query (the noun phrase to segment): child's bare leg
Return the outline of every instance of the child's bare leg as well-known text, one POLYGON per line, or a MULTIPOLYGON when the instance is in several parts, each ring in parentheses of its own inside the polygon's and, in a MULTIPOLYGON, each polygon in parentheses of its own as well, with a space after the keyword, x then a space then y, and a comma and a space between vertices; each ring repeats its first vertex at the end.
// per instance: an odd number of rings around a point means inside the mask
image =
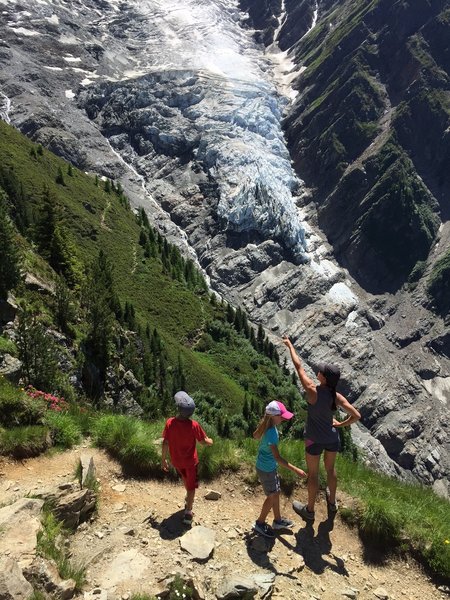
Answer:
POLYGON ((195 489, 191 490, 187 490, 186 495, 186 510, 191 511, 192 511, 195 495, 195 489))
POLYGON ((281 520, 280 505, 280 493, 278 492, 272 495, 273 499, 273 503, 272 507, 273 509, 274 519, 278 521, 281 520))
POLYGON ((268 515, 273 506, 274 496, 277 494, 272 494, 268 496, 267 496, 264 502, 262 507, 261 512, 257 520, 257 522, 261 523, 265 522, 268 515))

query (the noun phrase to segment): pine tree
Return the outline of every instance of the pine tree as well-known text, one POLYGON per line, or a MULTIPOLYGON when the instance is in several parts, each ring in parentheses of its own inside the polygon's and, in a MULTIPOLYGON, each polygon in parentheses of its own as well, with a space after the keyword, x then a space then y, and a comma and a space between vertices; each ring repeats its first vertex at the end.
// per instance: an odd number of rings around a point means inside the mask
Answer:
POLYGON ((43 191, 34 226, 34 237, 41 255, 48 261, 50 261, 52 243, 55 231, 56 223, 57 219, 56 214, 56 202, 54 197, 50 192, 49 188, 45 187, 43 191))
MULTIPOLYGON (((85 352, 87 359, 93 363, 98 370, 101 384, 104 380, 107 368, 110 363, 111 351, 114 323, 114 313, 119 303, 114 289, 112 265, 101 249, 98 256, 91 265, 84 290, 83 296, 87 311, 86 319, 88 326, 88 331, 85 342, 85 352)), ((98 387, 89 391, 96 397, 101 391, 98 387)))
POLYGON ((243 326, 243 317, 242 308, 238 307, 235 314, 234 325, 235 328, 239 334, 242 330, 243 326))
POLYGON ((228 417, 228 415, 225 419, 224 424, 223 422, 222 435, 223 437, 228 438, 230 437, 230 423, 228 417))
POLYGON ((57 282, 55 292, 55 316, 58 327, 65 333, 68 335, 73 336, 74 333, 71 324, 75 318, 75 313, 70 292, 65 280, 60 278, 57 282))
POLYGON ((58 167, 58 170, 57 175, 55 179, 56 183, 60 185, 65 185, 65 182, 63 172, 61 167, 58 167))
POLYGON ((73 177, 73 169, 71 164, 69 162, 67 172, 68 176, 73 177))
POLYGON ((13 168, 0 165, 0 187, 5 191, 7 200, 6 205, 9 206, 10 215, 20 232, 24 234, 29 224, 28 204, 23 185, 16 176, 13 168))
POLYGON ((257 334, 257 345, 259 350, 262 351, 263 351, 264 345, 264 340, 265 336, 263 328, 261 324, 259 324, 257 334))
POLYGON ((233 307, 229 304, 227 306, 227 312, 226 317, 229 324, 230 322, 230 324, 234 322, 234 316, 235 316, 233 307))
POLYGON ((249 341, 256 350, 258 345, 257 342, 254 329, 252 326, 250 329, 250 332, 249 341))
POLYGON ((9 292, 19 281, 20 276, 19 265, 19 255, 14 237, 14 230, 6 208, 6 195, 0 188, 0 300, 7 298, 9 292))
POLYGON ((58 350, 52 339, 46 334, 44 326, 38 321, 37 316, 31 313, 25 306, 18 314, 17 343, 20 361, 22 360, 25 383, 33 386, 44 391, 55 391, 57 384, 59 372, 57 360, 58 350))

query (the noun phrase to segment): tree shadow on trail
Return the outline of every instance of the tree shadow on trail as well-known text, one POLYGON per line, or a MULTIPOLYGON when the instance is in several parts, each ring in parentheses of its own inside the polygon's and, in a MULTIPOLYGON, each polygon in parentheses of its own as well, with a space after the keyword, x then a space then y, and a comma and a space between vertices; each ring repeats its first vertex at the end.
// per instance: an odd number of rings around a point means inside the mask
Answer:
POLYGON ((143 521, 150 525, 154 529, 158 530, 161 538, 165 540, 173 540, 185 534, 191 527, 183 523, 184 510, 179 510, 165 518, 160 522, 151 514, 143 521))
POLYGON ((333 529, 334 525, 334 515, 330 515, 326 520, 320 523, 316 535, 312 523, 307 523, 304 528, 299 530, 296 535, 296 545, 294 546, 284 539, 279 539, 283 544, 293 551, 303 556, 306 566, 316 574, 322 574, 327 568, 341 575, 349 576, 343 560, 339 558, 332 553, 332 543, 330 537, 330 533, 333 529))

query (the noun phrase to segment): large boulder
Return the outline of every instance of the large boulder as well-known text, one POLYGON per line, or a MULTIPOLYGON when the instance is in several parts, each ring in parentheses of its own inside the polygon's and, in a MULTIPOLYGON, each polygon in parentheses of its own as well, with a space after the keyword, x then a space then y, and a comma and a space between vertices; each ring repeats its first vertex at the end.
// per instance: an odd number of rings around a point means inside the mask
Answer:
POLYGON ((14 357, 9 354, 0 355, 0 374, 16 385, 18 384, 21 376, 22 370, 22 362, 18 359, 14 357))
POLYGON ((25 579, 21 570, 16 560, 10 557, 2 556, 4 557, 0 557, 0 600, 28 600, 33 593, 33 589, 30 583, 25 579))
POLYGON ((42 589, 46 592, 53 595, 60 600, 70 600, 74 595, 76 586, 76 582, 72 579, 63 580, 60 576, 56 564, 52 561, 38 557, 24 572, 28 580, 32 582, 38 589, 42 589))
POLYGON ((36 490, 35 495, 50 503, 53 507, 52 511, 56 518, 63 522, 64 526, 70 529, 74 529, 89 517, 95 509, 96 505, 96 495, 94 491, 88 488, 79 489, 79 483, 63 483, 55 489, 36 490))
POLYGON ((30 273, 26 273, 24 281, 26 287, 31 290, 36 291, 43 294, 51 295, 55 295, 55 290, 54 285, 49 283, 38 277, 30 273))
POLYGON ((0 508, 0 529, 3 533, 0 537, 0 556, 5 556, 7 555, 22 567, 29 565, 33 560, 36 554, 36 539, 37 533, 40 528, 40 514, 44 501, 39 499, 23 498, 10 505, 0 508))

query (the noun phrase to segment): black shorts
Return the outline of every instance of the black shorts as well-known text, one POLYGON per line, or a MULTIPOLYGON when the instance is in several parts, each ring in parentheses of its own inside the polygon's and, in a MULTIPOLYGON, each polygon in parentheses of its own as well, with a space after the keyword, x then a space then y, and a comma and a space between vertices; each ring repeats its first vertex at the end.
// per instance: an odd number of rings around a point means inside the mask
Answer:
POLYGON ((307 439, 305 441, 305 452, 313 456, 317 456, 322 454, 322 451, 336 452, 340 452, 340 442, 339 437, 336 442, 328 443, 327 444, 317 443, 311 440, 307 439))

